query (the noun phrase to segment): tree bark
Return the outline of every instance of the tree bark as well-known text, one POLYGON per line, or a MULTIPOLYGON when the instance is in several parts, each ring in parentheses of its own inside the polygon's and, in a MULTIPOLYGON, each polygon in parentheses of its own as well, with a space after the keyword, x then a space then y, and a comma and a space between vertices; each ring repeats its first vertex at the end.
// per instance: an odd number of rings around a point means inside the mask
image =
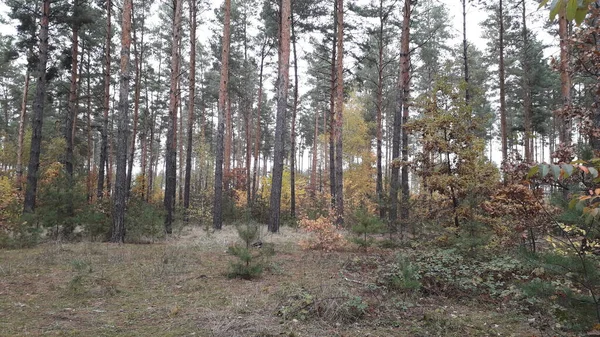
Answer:
POLYGON ((217 129, 216 152, 215 177, 215 184, 213 212, 213 227, 219 231, 222 227, 222 209, 223 179, 224 145, 224 137, 225 127, 224 123, 228 85, 229 63, 230 32, 231 10, 231 0, 225 0, 224 9, 225 9, 224 26, 222 41, 221 66, 218 108, 218 122, 217 129))
POLYGON ((380 0, 379 13, 380 22, 378 34, 378 71, 377 94, 377 101, 376 105, 377 113, 376 120, 377 124, 376 139, 376 165, 377 169, 376 182, 376 190, 379 212, 379 216, 381 219, 385 218, 385 211, 383 185, 382 149, 382 136, 383 94, 383 78, 384 66, 383 62, 384 42, 384 23, 383 2, 380 0))
POLYGON ((529 163, 534 161, 532 154, 533 150, 532 137, 532 106, 531 87, 530 78, 529 47, 529 38, 527 28, 526 13, 526 1, 522 0, 522 35, 523 45, 522 56, 523 72, 522 77, 523 93, 524 115, 524 139, 525 161, 529 163))
POLYGON ((336 163, 335 158, 335 100, 337 77, 337 70, 336 66, 337 54, 337 36, 338 38, 337 29, 338 29, 337 22, 337 7, 338 5, 337 0, 334 0, 334 11, 333 34, 332 48, 330 88, 330 101, 329 124, 329 173, 330 183, 331 205, 331 209, 335 208, 336 202, 336 178, 335 176, 336 172, 335 167, 336 163))
POLYGON ((113 225, 111 239, 111 243, 123 243, 125 236, 125 215, 127 195, 127 160, 129 120, 128 113, 129 106, 130 56, 131 34, 132 0, 124 0, 123 7, 120 70, 121 69, 118 111, 117 147, 116 152, 116 163, 115 192, 113 196, 113 225))
POLYGON ((463 26, 463 56, 464 76, 464 80, 466 85, 465 92, 465 101, 468 105, 470 102, 469 78, 468 55, 468 44, 466 34, 466 4, 467 0, 462 0, 462 4, 463 26))
POLYGON ((195 98, 196 64, 196 37, 197 15, 196 0, 189 0, 190 30, 190 61, 189 84, 189 94, 187 136, 186 161, 185 166, 184 199, 184 208, 188 209, 190 205, 190 194, 192 154, 194 120, 195 98))
POLYGON ((86 101, 87 123, 87 171, 88 173, 86 181, 86 194, 88 203, 91 203, 93 201, 92 182, 93 173, 92 162, 93 151, 91 118, 91 85, 90 81, 91 75, 90 68, 91 70, 91 48, 87 48, 86 80, 86 84, 87 96, 86 101))
MULTIPOLYGON (((561 95, 563 105, 563 109, 570 108, 572 99, 571 96, 571 77, 569 67, 569 49, 568 41, 569 37, 568 28, 568 22, 566 18, 566 9, 564 8, 560 11, 559 21, 560 55, 560 62, 559 66, 561 85, 561 95)), ((560 116, 559 137, 560 144, 568 146, 571 145, 571 129, 570 120, 564 116, 560 116)))
MULTIPOLYGON (((133 166, 135 155, 135 146, 137 135, 138 121, 140 101, 142 67, 143 63, 144 45, 145 1, 142 1, 141 7, 142 9, 141 32, 141 41, 138 42, 136 34, 137 29, 133 29, 135 62, 135 77, 134 84, 135 82, 134 99, 134 109, 132 131, 127 171, 127 194, 129 195, 131 191, 133 166)), ((132 11, 132 21, 135 22, 134 14, 132 11)))
POLYGON ((32 125, 32 132, 30 156, 27 175, 27 184, 24 202, 23 213, 32 213, 35 211, 37 188, 38 174, 41 148, 42 136, 43 117, 46 89, 46 69, 48 57, 48 34, 49 26, 50 6, 51 0, 43 0, 41 8, 42 15, 40 23, 39 44, 39 49, 37 71, 37 80, 36 93, 34 103, 32 125))
MULTIPOLYGON (((72 25, 72 37, 71 58, 72 56, 68 109, 66 116, 66 123, 64 131, 64 135, 66 144, 65 159, 65 168, 67 175, 68 190, 72 192, 74 185, 73 175, 74 167, 74 131, 78 110, 78 69, 79 35, 79 30, 80 26, 76 18, 72 25)), ((68 198, 66 207, 68 216, 73 216, 73 198, 68 198)), ((79 0, 74 0, 74 16, 77 15, 79 3, 79 0)), ((70 233, 74 228, 65 228, 66 233, 70 233)))
POLYGON ((26 118, 27 108, 27 99, 29 91, 30 74, 28 69, 25 75, 25 82, 23 92, 23 97, 21 106, 21 110, 19 122, 18 146, 17 153, 16 181, 18 190, 22 190, 23 184, 23 166, 22 162, 23 152, 23 148, 25 129, 26 118))
MULTIPOLYGON (((407 119, 405 107, 408 97, 409 89, 408 85, 410 76, 410 66, 409 53, 411 1, 405 0, 403 11, 403 16, 401 40, 400 53, 400 71, 397 90, 396 105, 394 113, 392 148, 392 159, 390 189, 390 211, 389 215, 390 223, 394 229, 398 216, 398 193, 400 186, 399 171, 400 173, 400 161, 401 138, 405 137, 402 129, 403 125, 403 120, 407 119)), ((406 207, 404 204, 409 200, 403 200, 403 212, 406 207)), ((405 146, 402 146, 403 151, 405 146)))
POLYGON ((182 5, 182 0, 173 0, 174 16, 172 29, 171 66, 169 100, 169 113, 168 128, 166 140, 165 171, 165 186, 164 205, 166 213, 165 220, 165 231, 168 235, 172 233, 172 225, 174 217, 176 197, 177 177, 177 119, 179 99, 179 95, 178 90, 179 86, 180 58, 181 27, 182 5))
POLYGON ((107 0, 106 2, 107 20, 105 50, 104 88, 103 125, 101 132, 101 144, 99 168, 98 172, 97 191, 97 197, 99 201, 103 198, 104 191, 105 168, 108 162, 108 125, 109 120, 108 118, 110 102, 110 87, 111 65, 111 7, 112 0, 107 0))
POLYGON ((506 104, 505 74, 504 49, 504 21, 503 0, 499 0, 499 70, 500 104, 501 132, 502 152, 502 162, 506 163, 508 156, 508 146, 507 142, 508 140, 507 127, 506 104))
POLYGON ((278 68, 277 91, 277 108, 275 137, 274 141, 275 145, 274 150, 272 182, 270 198, 270 208, 269 231, 274 233, 278 232, 280 223, 280 209, 283 169, 285 136, 284 138, 289 81, 290 38, 291 8, 291 0, 280 0, 280 28, 279 32, 280 36, 278 68))
POLYGON ((337 0, 337 35, 336 76, 336 93, 335 126, 335 135, 336 139, 335 143, 335 178, 336 192, 335 196, 336 200, 336 224, 339 226, 343 225, 344 221, 343 183, 343 139, 342 135, 343 123, 343 107, 344 103, 343 86, 343 9, 343 0, 337 0))
POLYGON ((291 196, 290 214, 292 218, 296 218, 296 184, 295 182, 296 178, 295 174, 296 168, 296 120, 298 104, 298 86, 299 82, 298 75, 297 52, 296 47, 297 38, 295 28, 294 14, 291 11, 291 28, 294 64, 294 83, 292 115, 291 126, 291 134, 290 139, 291 143, 290 158, 290 188, 291 196))
POLYGON ((259 160, 260 162, 259 153, 261 141, 261 119, 263 88, 263 77, 264 65, 265 59, 268 53, 267 47, 268 41, 266 38, 261 48, 261 58, 259 74, 258 101, 257 105, 255 137, 254 152, 254 157, 252 198, 253 202, 256 198, 256 194, 258 189, 258 184, 259 160))

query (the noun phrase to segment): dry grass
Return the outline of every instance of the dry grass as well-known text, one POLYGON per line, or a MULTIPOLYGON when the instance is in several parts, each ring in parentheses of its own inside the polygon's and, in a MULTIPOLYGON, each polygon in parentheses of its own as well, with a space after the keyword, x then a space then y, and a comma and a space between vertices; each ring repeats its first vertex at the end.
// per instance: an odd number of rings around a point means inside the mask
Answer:
POLYGON ((296 243, 307 235, 285 227, 280 234, 272 235, 263 230, 263 241, 274 243, 277 254, 261 279, 252 281, 230 280, 225 277, 230 257, 225 253, 227 245, 237 240, 235 229, 226 227, 222 232, 208 233, 198 228, 185 229, 179 237, 149 245, 117 245, 97 243, 47 244, 28 250, 0 251, 0 336, 327 336, 485 336, 490 335, 515 336, 536 334, 528 328, 526 319, 514 314, 474 305, 451 303, 443 299, 419 298, 414 296, 382 294, 365 276, 364 281, 352 279, 341 272, 344 265, 361 252, 328 253, 300 250, 296 243), (362 317, 354 317, 356 303, 364 305, 362 317))

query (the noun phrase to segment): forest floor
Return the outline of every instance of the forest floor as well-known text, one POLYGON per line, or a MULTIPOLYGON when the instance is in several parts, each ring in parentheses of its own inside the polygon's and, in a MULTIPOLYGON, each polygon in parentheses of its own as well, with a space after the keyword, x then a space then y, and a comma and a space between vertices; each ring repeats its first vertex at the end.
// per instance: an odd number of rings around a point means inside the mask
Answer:
POLYGON ((30 249, 0 251, 0 336, 291 336, 541 336, 529 323, 534 319, 509 308, 486 302, 478 298, 451 299, 433 295, 385 292, 373 281, 375 264, 360 262, 393 259, 398 250, 331 252, 301 250, 297 242, 306 235, 291 228, 283 228, 281 234, 264 236, 263 241, 274 243, 276 253, 261 278, 254 280, 229 279, 225 276, 233 257, 227 254, 227 246, 238 239, 234 229, 230 226, 222 231, 210 234, 199 228, 188 229, 168 240, 153 244, 121 245, 88 242, 71 244, 49 243, 30 249))

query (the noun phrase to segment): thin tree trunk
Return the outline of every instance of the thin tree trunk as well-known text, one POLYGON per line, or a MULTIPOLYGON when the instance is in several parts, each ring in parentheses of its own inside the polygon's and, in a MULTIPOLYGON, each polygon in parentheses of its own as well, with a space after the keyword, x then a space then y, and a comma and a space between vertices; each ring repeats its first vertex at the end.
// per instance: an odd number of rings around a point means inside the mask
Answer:
POLYGON ((296 177, 295 173, 296 169, 296 121, 298 102, 298 86, 299 82, 298 77, 298 70, 297 57, 296 42, 297 38, 295 30, 295 24, 293 12, 291 14, 291 29, 293 50, 294 66, 294 92, 291 127, 291 132, 290 169, 290 175, 291 201, 290 214, 292 218, 296 218, 296 182, 295 184, 296 177))
POLYGON ((530 77, 529 48, 529 40, 527 28, 526 11, 526 1, 522 0, 522 29, 523 49, 522 54, 523 72, 522 76, 523 92, 524 116, 524 129, 525 161, 529 163, 533 161, 532 136, 532 103, 530 77))
POLYGON ((125 216, 127 193, 127 159, 129 119, 128 114, 129 105, 130 57, 131 33, 132 0, 124 0, 123 7, 121 48, 121 56, 120 67, 121 69, 118 112, 117 147, 116 160, 117 169, 115 181, 115 192, 113 198, 114 207, 113 212, 113 225, 111 239, 110 241, 114 243, 123 243, 125 236, 125 216))
MULTIPOLYGON (((398 214, 398 193, 400 186, 399 182, 401 138, 405 110, 404 105, 407 101, 407 96, 409 91, 408 84, 410 63, 409 58, 410 24, 411 4, 411 0, 405 0, 403 11, 403 15, 400 56, 400 72, 399 76, 393 126, 391 178, 390 185, 390 211, 389 215, 390 223, 395 230, 398 214)), ((403 213, 405 206, 407 200, 403 200, 403 213)))
MULTIPOLYGON (((76 121, 78 111, 78 73, 79 31, 80 25, 76 21, 72 25, 72 41, 71 56, 72 58, 68 108, 66 116, 66 125, 64 131, 64 135, 66 144, 65 161, 65 166, 67 177, 68 190, 72 192, 74 185, 73 175, 74 167, 74 128, 76 121)), ((68 198, 66 207, 68 216, 72 216, 74 212, 73 207, 73 198, 68 198)), ((79 2, 76 0, 74 2, 74 13, 77 14, 79 2)), ((74 229, 70 226, 65 226, 65 233, 69 234, 74 229)))
POLYGON ((110 87, 111 65, 111 7, 112 0, 106 0, 107 22, 105 48, 105 58, 104 81, 104 104, 103 125, 101 133, 101 147, 97 186, 97 195, 98 201, 102 199, 104 192, 105 166, 107 166, 108 160, 108 118, 110 102, 110 87))
POLYGON ((507 140, 508 142, 507 127, 506 104, 505 73, 504 54, 504 23, 503 0, 499 0, 499 5, 499 53, 499 65, 500 107, 501 129, 502 153, 502 162, 506 163, 508 156, 508 147, 507 140))
POLYGON ((196 0, 189 0, 190 30, 190 61, 189 84, 188 122, 187 129, 187 141, 186 156, 185 171, 184 194, 184 207, 187 211, 190 205, 190 188, 191 180, 192 158, 192 148, 193 138, 194 120, 195 98, 196 63, 196 35, 197 15, 196 0))
POLYGON ((43 117, 46 89, 46 69, 48 57, 48 33, 49 27, 50 5, 51 0, 43 0, 41 8, 41 17, 39 39, 39 48, 37 72, 37 80, 36 93, 34 103, 32 125, 32 132, 30 156, 27 175, 27 184, 23 209, 23 213, 33 213, 35 209, 39 165, 41 148, 43 117))
POLYGON ((463 26, 463 54, 464 76, 464 80, 466 84, 465 95, 465 101, 468 105, 470 102, 469 78, 468 55, 468 44, 466 34, 466 4, 467 0, 462 0, 462 4, 463 26))
POLYGON ((376 144, 377 169, 376 184, 376 190, 379 212, 379 216, 381 219, 385 218, 385 208, 384 201, 383 182, 382 159, 382 135, 383 95, 383 73, 384 69, 383 60, 384 43, 383 39, 384 31, 383 1, 380 1, 379 14, 380 21, 378 41, 378 71, 377 94, 377 106, 376 104, 377 114, 376 119, 377 123, 376 144))
POLYGON ((260 161, 259 154, 260 147, 261 141, 261 119, 263 88, 263 78, 264 62, 268 52, 266 49, 267 47, 267 41, 266 39, 261 48, 261 59, 259 75, 258 102, 257 106, 256 121, 255 141, 254 148, 254 158, 252 198, 253 202, 255 200, 258 188, 258 183, 259 161, 260 161))
MULTIPOLYGON (((141 7, 142 9, 141 34, 141 41, 138 42, 136 34, 137 29, 133 29, 135 62, 135 78, 134 107, 133 124, 127 171, 127 194, 129 195, 131 191, 133 164, 135 156, 135 145, 137 136, 137 132, 139 111, 141 86, 141 78, 143 62, 144 46, 145 1, 142 1, 141 7)), ((132 21, 134 21, 134 13, 132 13, 132 21)))
POLYGON ((336 77, 335 130, 335 176, 336 220, 336 224, 339 226, 343 225, 344 221, 343 183, 343 139, 342 135, 343 121, 343 107, 344 103, 343 88, 343 4, 343 0, 337 0, 337 34, 336 77))
MULTIPOLYGON (((559 18, 560 57, 560 62, 559 67, 561 83, 561 92, 563 108, 567 108, 571 106, 571 79, 569 65, 568 22, 566 18, 566 9, 562 9, 559 18)), ((563 115, 564 116, 560 116, 559 139, 560 144, 568 146, 571 145, 571 127, 569 118, 563 115)))
POLYGON ((276 126, 275 130, 273 168, 272 182, 270 198, 270 208, 269 231, 274 233, 278 232, 280 223, 280 209, 284 154, 284 138, 289 81, 290 36, 290 32, 291 0, 280 0, 280 11, 279 50, 277 92, 277 105, 276 126))
POLYGON ((338 28, 337 23, 337 0, 334 0, 334 13, 333 36, 332 48, 330 90, 330 102, 329 125, 329 172, 330 184, 331 204, 331 208, 335 208, 336 202, 336 178, 335 176, 336 172, 335 167, 336 163, 335 158, 335 100, 337 77, 338 77, 336 64, 337 56, 337 40, 338 36, 337 31, 338 28))
POLYGON ((27 108, 27 99, 29 91, 30 74, 28 69, 25 75, 25 82, 23 92, 23 97, 21 106, 21 110, 19 122, 18 146, 17 153, 16 181, 18 190, 22 190, 23 184, 23 165, 22 163, 25 128, 27 108))
MULTIPOLYGON (((183 203, 183 192, 184 172, 185 168, 184 161, 184 146, 183 148, 184 141, 183 110, 183 103, 179 102, 179 127, 177 135, 179 162, 177 183, 178 191, 178 195, 177 202, 180 207, 183 203)), ((181 93, 181 89, 182 83, 178 79, 178 92, 181 93)), ((181 46, 180 44, 179 54, 181 58, 181 46)), ((181 102, 181 95, 179 94, 178 98, 181 102)))
POLYGON ((312 151, 311 171, 310 184, 310 195, 314 198, 316 194, 317 178, 317 172, 318 150, 318 139, 319 117, 318 109, 315 113, 315 126, 313 142, 312 151))
POLYGON ((166 211, 165 222, 165 232, 171 235, 175 208, 177 180, 177 119, 179 99, 178 89, 180 66, 180 56, 181 30, 182 0, 174 0, 174 16, 172 30, 171 69, 170 79, 169 104, 169 113, 168 128, 166 140, 165 173, 165 185, 164 206, 166 211))
POLYGON ((409 24, 403 25, 403 30, 401 52, 402 86, 403 93, 402 96, 402 108, 403 112, 402 119, 402 161, 401 177, 402 195, 401 212, 400 216, 405 225, 409 215, 409 209, 410 195, 408 169, 408 148, 409 144, 408 133, 405 128, 407 124, 409 117, 410 80, 410 48, 409 44, 410 38, 411 5, 409 0, 407 2, 404 13, 403 22, 407 22, 409 24))
POLYGON ((87 171, 88 173, 86 181, 86 190, 87 200, 89 204, 93 201, 92 182, 93 184, 92 177, 94 176, 93 172, 94 170, 92 166, 93 147, 92 138, 91 113, 91 85, 90 81, 91 75, 90 68, 91 70, 91 48, 87 48, 87 58, 86 71, 87 75, 86 80, 87 99, 86 101, 87 123, 87 171))
POLYGON ((223 179, 224 145, 224 137, 225 127, 224 123, 228 85, 229 63, 230 32, 231 10, 231 0, 225 0, 224 9, 225 7, 224 28, 222 40, 221 67, 218 107, 218 122, 217 129, 216 152, 215 177, 215 184, 213 212, 213 228, 220 230, 222 227, 222 209, 223 179))

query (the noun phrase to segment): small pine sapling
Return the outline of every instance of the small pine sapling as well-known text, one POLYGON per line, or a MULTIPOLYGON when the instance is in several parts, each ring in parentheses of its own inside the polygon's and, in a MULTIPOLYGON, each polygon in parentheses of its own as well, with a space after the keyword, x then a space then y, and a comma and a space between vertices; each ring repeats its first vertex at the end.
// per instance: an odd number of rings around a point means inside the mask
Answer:
POLYGON ((234 244, 228 248, 228 253, 239 259, 231 263, 229 272, 227 276, 231 278, 253 279, 261 276, 266 264, 265 258, 273 253, 271 247, 266 247, 258 240, 259 236, 259 224, 252 222, 236 226, 238 234, 242 241, 242 244, 234 244))
POLYGON ((355 212, 354 217, 356 219, 356 223, 352 225, 351 230, 356 236, 350 240, 366 250, 370 246, 372 245, 374 240, 371 235, 380 233, 384 231, 385 226, 383 222, 377 217, 371 214, 363 207, 361 207, 355 212))

